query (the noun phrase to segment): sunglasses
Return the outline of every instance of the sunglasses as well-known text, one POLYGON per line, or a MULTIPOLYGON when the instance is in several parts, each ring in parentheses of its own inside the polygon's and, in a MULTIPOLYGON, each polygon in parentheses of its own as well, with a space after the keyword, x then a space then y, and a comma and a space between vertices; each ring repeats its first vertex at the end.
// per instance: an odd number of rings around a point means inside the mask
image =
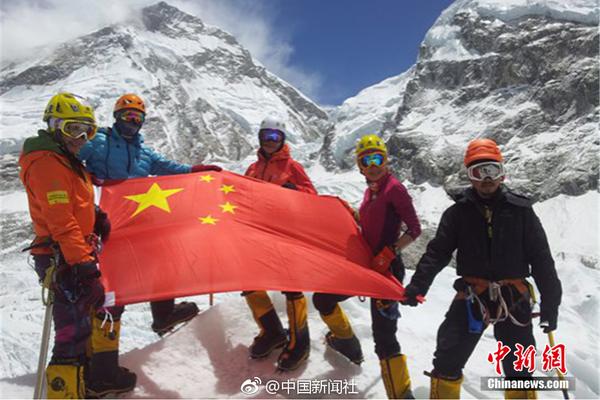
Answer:
POLYGON ((278 142, 282 141, 283 137, 283 133, 281 131, 273 129, 263 129, 259 131, 259 140, 262 142, 278 142))
POLYGON ((145 119, 145 115, 143 112, 132 110, 125 110, 127 111, 122 112, 119 117, 121 120, 139 125, 143 124, 143 123, 145 119))
POLYGON ((476 181, 482 181, 487 178, 494 180, 501 178, 505 175, 505 171, 502 163, 494 162, 486 162, 482 163, 476 164, 467 168, 467 172, 469 179, 476 181))
POLYGON ((92 123, 78 120, 74 120, 64 119, 65 120, 60 120, 57 127, 63 135, 75 139, 85 138, 85 140, 90 140, 94 138, 96 134, 97 126, 92 123))
POLYGON ((372 165, 378 167, 383 165, 385 161, 385 158, 383 154, 379 153, 371 153, 360 157, 360 164, 361 166, 366 168, 372 165))

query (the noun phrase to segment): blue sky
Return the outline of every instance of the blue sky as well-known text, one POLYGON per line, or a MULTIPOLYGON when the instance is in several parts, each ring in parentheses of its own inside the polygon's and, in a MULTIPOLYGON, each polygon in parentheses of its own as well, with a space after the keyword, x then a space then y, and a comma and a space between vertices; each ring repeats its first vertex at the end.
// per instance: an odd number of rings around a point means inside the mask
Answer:
MULTIPOLYGON (((320 105, 337 105, 367 87, 405 71, 415 62, 422 39, 441 12, 451 4, 453 0, 165 0, 170 4, 199 17, 205 22, 232 33, 251 54, 271 71, 292 84, 320 105)), ((71 0, 6 0, 0 3, 1 47, 4 60, 29 55, 36 46, 54 45, 118 22, 126 21, 138 8, 156 3, 160 0, 78 0, 79 7, 74 7, 71 0), (81 8, 89 11, 81 14, 81 8)))
POLYGON ((443 10, 451 4, 452 0, 371 0, 367 1, 355 0, 338 1, 310 0, 283 1, 278 0, 264 0, 267 6, 271 5, 275 17, 271 19, 275 33, 287 37, 293 49, 288 62, 295 67, 310 74, 316 75, 321 84, 312 94, 320 104, 336 105, 366 87, 403 72, 415 63, 421 41, 428 30, 443 10))

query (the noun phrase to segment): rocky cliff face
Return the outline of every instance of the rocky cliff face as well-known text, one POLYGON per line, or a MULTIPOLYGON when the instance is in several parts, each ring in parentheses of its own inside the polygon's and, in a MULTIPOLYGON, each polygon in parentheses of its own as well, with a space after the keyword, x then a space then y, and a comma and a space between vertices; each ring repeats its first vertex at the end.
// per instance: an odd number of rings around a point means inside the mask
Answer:
MULTIPOLYGON (((576 195, 598 188, 598 155, 600 144, 597 132, 599 97, 597 8, 591 6, 579 13, 560 12, 555 8, 524 8, 500 12, 490 1, 458 1, 445 12, 430 30, 421 47, 418 60, 397 102, 395 114, 384 122, 382 129, 392 156, 392 165, 399 174, 417 184, 427 182, 452 188, 467 183, 461 169, 464 150, 469 140, 478 137, 491 137, 500 144, 504 154, 509 175, 509 185, 538 199, 550 198, 562 193, 576 195)), ((347 146, 335 148, 338 165, 350 165, 350 146, 338 137, 331 142, 347 146)))
POLYGON ((294 88, 265 69, 229 33, 206 25, 199 19, 162 2, 141 10, 140 15, 124 23, 108 27, 61 45, 49 55, 5 67, 0 73, 0 103, 3 109, 2 134, 0 148, 4 154, 18 152, 23 137, 34 134, 41 125, 41 115, 48 99, 59 90, 72 91, 86 97, 95 108, 98 119, 104 125, 112 124, 112 105, 120 95, 129 92, 138 93, 148 103, 147 121, 142 131, 148 144, 183 162, 240 160, 255 151, 258 124, 267 114, 277 114, 288 120, 290 143, 299 147, 317 140, 327 119, 326 113, 294 88))

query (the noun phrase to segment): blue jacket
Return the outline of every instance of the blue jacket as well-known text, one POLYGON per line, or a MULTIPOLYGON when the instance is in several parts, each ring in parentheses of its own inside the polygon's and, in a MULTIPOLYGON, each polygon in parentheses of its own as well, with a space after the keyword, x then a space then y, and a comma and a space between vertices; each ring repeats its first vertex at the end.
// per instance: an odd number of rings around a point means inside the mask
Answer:
POLYGON ((85 163, 86 169, 100 179, 123 179, 153 175, 167 175, 189 173, 192 168, 188 165, 168 160, 161 155, 143 144, 142 134, 137 134, 133 140, 129 143, 122 138, 113 124, 113 128, 100 128, 95 137, 80 150, 78 158, 85 163))

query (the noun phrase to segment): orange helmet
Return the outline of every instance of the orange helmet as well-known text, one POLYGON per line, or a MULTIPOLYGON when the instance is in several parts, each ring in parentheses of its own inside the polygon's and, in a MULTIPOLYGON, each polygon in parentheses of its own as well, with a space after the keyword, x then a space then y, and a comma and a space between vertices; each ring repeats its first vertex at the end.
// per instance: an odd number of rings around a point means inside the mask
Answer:
POLYGON ((502 162, 503 158, 499 148, 496 143, 496 142, 490 139, 475 139, 470 142, 467 148, 464 158, 464 165, 468 166, 476 161, 483 160, 492 160, 498 162, 502 162))
POLYGON ((114 109, 114 113, 115 113, 121 110, 127 109, 131 109, 140 111, 145 113, 145 105, 142 99, 138 96, 134 94, 129 93, 120 97, 115 104, 114 109))

